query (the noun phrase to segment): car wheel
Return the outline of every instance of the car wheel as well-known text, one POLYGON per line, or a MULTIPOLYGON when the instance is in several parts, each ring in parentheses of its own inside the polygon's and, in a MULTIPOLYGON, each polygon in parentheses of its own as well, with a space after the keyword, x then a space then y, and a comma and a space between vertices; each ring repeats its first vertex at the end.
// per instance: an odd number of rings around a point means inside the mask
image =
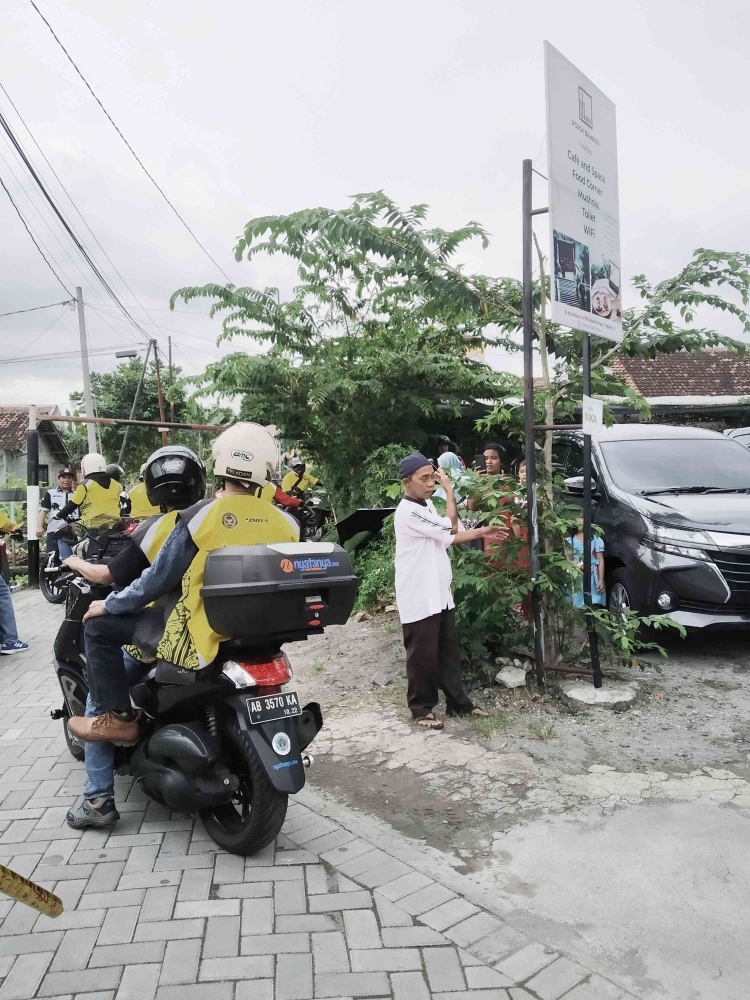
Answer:
POLYGON ((607 605, 610 612, 625 617, 629 611, 639 611, 639 603, 635 586, 629 573, 623 568, 617 568, 612 574, 608 583, 607 605))

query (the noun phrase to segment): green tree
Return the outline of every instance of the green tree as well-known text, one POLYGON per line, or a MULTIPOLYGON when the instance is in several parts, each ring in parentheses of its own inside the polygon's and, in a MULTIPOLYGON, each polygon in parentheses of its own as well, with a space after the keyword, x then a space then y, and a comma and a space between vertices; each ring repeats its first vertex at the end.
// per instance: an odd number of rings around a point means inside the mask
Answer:
POLYGON ((283 438, 298 445, 320 468, 343 509, 361 501, 361 467, 371 453, 387 445, 424 448, 442 419, 458 417, 480 401, 507 393, 515 382, 471 356, 490 343, 513 344, 506 332, 520 323, 520 300, 513 282, 466 275, 450 261, 466 242, 477 239, 487 246, 487 233, 474 221, 453 232, 426 226, 426 205, 416 205, 403 212, 381 192, 358 195, 344 210, 315 209, 249 221, 236 248, 236 258, 281 254, 295 261, 299 281, 288 301, 281 301, 277 290, 214 285, 181 288, 171 298, 190 301, 201 296, 213 300, 210 315, 224 314, 221 339, 250 338, 267 348, 260 357, 237 352, 210 366, 196 382, 199 396, 208 393, 240 398, 241 417, 278 425, 283 438))
MULTIPOLYGON (((129 417, 143 365, 139 358, 120 363, 112 372, 103 373, 93 372, 91 376, 92 389, 98 416, 125 419, 129 417)), ((162 369, 163 392, 175 399, 175 422, 210 423, 225 424, 233 415, 227 408, 210 410, 205 409, 195 400, 188 398, 183 385, 177 382, 171 392, 164 380, 165 374, 162 369)), ((161 436, 156 428, 132 426, 128 434, 127 448, 123 463, 128 479, 136 479, 141 464, 153 450, 161 446, 161 436)), ((141 390, 135 419, 158 421, 160 417, 156 371, 153 361, 148 367, 141 390)), ((109 462, 116 462, 123 439, 124 427, 99 427, 102 451, 109 462)), ((205 460, 210 454, 211 440, 213 436, 191 431, 176 431, 175 441, 193 448, 205 460)), ((85 425, 70 425, 65 439, 71 455, 76 462, 88 451, 85 425)), ((83 415, 83 393, 71 393, 70 400, 74 407, 73 415, 83 415)), ((169 417, 169 401, 166 397, 165 406, 169 417)), ((175 380, 179 377, 180 369, 175 367, 175 380)))

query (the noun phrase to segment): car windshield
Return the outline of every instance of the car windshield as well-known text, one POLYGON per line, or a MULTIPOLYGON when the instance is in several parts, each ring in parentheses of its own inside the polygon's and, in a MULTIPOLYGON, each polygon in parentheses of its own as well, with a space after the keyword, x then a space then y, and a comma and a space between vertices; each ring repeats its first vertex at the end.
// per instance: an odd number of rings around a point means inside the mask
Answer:
POLYGON ((675 489, 681 490, 718 489, 750 489, 750 451, 736 442, 718 438, 669 439, 649 439, 601 442, 601 449, 610 475, 619 488, 630 493, 675 489))

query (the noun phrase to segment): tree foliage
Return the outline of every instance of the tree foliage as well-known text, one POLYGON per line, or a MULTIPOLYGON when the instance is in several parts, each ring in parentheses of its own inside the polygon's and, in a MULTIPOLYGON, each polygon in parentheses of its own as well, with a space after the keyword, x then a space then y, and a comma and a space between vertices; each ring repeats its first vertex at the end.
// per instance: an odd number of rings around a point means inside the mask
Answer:
POLYGON ((510 335, 520 322, 521 304, 517 282, 465 275, 451 260, 468 241, 487 243, 487 233, 474 221, 454 231, 426 227, 426 205, 416 205, 403 212, 381 192, 357 195, 348 208, 337 211, 321 208, 249 221, 235 250, 238 259, 278 253, 294 260, 299 281, 288 301, 281 301, 278 290, 214 285, 181 288, 171 300, 212 299, 211 315, 223 315, 221 339, 250 338, 267 348, 261 357, 237 352, 208 367, 197 383, 199 392, 240 396, 242 417, 273 423, 319 465, 344 506, 358 502, 362 462, 372 452, 388 444, 405 448, 424 446, 443 418, 457 417, 479 401, 509 392, 515 382, 470 356, 490 343, 513 344, 510 335))

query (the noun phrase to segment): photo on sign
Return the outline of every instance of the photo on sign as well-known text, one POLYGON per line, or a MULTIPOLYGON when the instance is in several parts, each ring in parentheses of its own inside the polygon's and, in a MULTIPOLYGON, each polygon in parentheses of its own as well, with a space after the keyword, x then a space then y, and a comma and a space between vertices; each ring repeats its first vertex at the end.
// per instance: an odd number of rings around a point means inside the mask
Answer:
POLYGON ((598 316, 619 321, 621 320, 620 273, 620 266, 602 256, 600 262, 591 264, 591 312, 598 316))
POLYGON ((573 239, 554 230, 553 246, 554 264, 554 300, 587 312, 591 312, 591 279, 588 246, 573 239))

